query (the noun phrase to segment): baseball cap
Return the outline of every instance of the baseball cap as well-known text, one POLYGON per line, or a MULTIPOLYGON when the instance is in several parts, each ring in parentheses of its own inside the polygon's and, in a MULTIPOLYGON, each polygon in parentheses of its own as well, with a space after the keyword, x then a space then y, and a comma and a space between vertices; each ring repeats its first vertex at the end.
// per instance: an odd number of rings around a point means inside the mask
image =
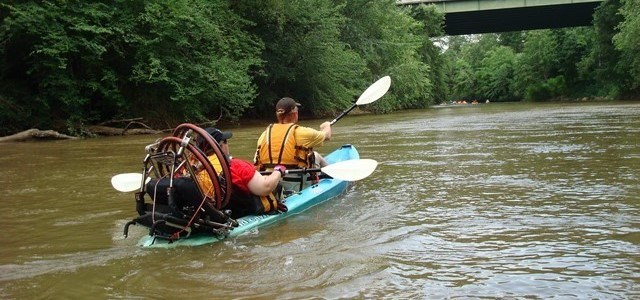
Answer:
POLYGON ((229 139, 233 136, 232 132, 229 131, 225 132, 218 129, 216 128, 210 127, 203 129, 208 133, 209 133, 214 140, 219 143, 224 140, 229 139))
POLYGON ((288 97, 284 97, 277 102, 276 107, 276 113, 281 114, 285 114, 290 112, 296 107, 301 107, 302 105, 294 100, 294 99, 288 97))

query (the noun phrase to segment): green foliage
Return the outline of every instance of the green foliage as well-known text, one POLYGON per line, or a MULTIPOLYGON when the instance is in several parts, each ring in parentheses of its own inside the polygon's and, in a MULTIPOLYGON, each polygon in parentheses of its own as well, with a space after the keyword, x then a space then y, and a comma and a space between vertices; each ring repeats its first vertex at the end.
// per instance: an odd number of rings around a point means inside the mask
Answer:
POLYGON ((406 108, 424 107, 429 104, 428 100, 432 98, 433 83, 429 77, 430 69, 421 59, 421 51, 427 37, 417 34, 424 34, 425 24, 417 21, 404 12, 396 8, 394 1, 389 0, 383 1, 350 0, 346 3, 344 14, 351 17, 343 33, 343 39, 365 60, 368 67, 370 82, 385 75, 392 75, 392 92, 384 100, 371 105, 371 109, 382 112, 406 108))
POLYGON ((235 10, 247 18, 257 22, 251 31, 264 41, 265 48, 261 56, 265 62, 263 73, 254 78, 258 85, 260 94, 255 104, 254 115, 273 116, 273 106, 278 99, 285 96, 293 97, 303 104, 303 113, 323 115, 329 112, 343 109, 349 105, 362 86, 357 78, 362 78, 366 70, 363 60, 345 43, 340 38, 341 29, 347 20, 340 12, 341 7, 328 0, 300 1, 244 1, 235 5, 235 10))
POLYGON ((603 1, 594 14, 594 26, 573 28, 492 34, 473 36, 449 37, 448 48, 445 54, 448 64, 444 67, 447 84, 451 91, 450 100, 477 98, 487 98, 500 101, 526 100, 543 101, 554 99, 593 97, 603 97, 612 98, 637 93, 640 83, 640 60, 637 55, 640 28, 638 20, 638 0, 624 0, 621 5, 619 0, 603 1), (611 39, 616 41, 616 49, 611 39), (616 33, 619 25, 620 33, 616 33))
POLYGON ((265 62, 264 73, 255 77, 260 93, 252 113, 263 116, 271 116, 274 103, 282 96, 292 96, 304 104, 303 113, 319 116, 335 113, 349 106, 366 87, 382 76, 392 75, 392 91, 382 100, 365 108, 382 112, 411 107, 424 107, 433 101, 434 90, 433 79, 439 68, 434 71, 425 61, 436 65, 439 52, 424 33, 439 31, 442 17, 429 10, 422 11, 420 22, 409 16, 410 11, 400 9, 392 0, 378 1, 358 0, 348 1, 332 0, 296 1, 245 1, 235 4, 234 9, 245 18, 257 22, 251 31, 265 42, 265 49, 261 57, 265 62), (441 20, 437 23, 426 24, 434 20, 441 20))
POLYGON ((7 112, 9 120, 20 120, 25 114, 31 116, 2 129, 13 131, 27 127, 56 127, 56 121, 68 119, 72 116, 79 116, 83 119, 90 117, 93 103, 97 101, 118 102, 122 100, 121 95, 117 89, 113 74, 114 70, 102 64, 115 36, 120 34, 116 28, 105 24, 110 23, 114 12, 113 8, 101 3, 80 3, 69 5, 48 2, 38 3, 28 2, 11 6, 2 6, 9 13, 0 26, 0 35, 3 41, 1 51, 3 58, 1 84, 4 90, 1 96, 11 103, 11 110, 7 112))
POLYGON ((616 27, 621 22, 622 18, 618 12, 620 8, 620 1, 607 1, 597 9, 594 15, 594 26, 589 36, 588 47, 586 47, 585 53, 578 63, 578 74, 583 81, 588 82, 589 92, 598 96, 617 97, 625 93, 630 85, 628 80, 629 76, 629 65, 622 55, 622 53, 613 46, 612 39, 617 31, 616 27))
POLYGON ((522 52, 524 43, 525 33, 521 31, 516 31, 514 32, 505 32, 497 34, 498 43, 503 46, 509 47, 516 53, 522 52))
POLYGON ((491 49, 483 59, 477 72, 478 80, 484 84, 479 86, 478 92, 482 99, 493 99, 499 101, 507 101, 515 99, 514 86, 513 77, 514 79, 514 67, 516 60, 516 54, 511 48, 504 46, 499 46, 496 48, 491 49))
POLYGON ((615 47, 622 52, 621 62, 629 66, 631 75, 630 79, 631 88, 636 89, 640 88, 640 56, 637 54, 640 53, 640 0, 621 0, 622 6, 619 10, 619 14, 624 18, 618 25, 619 31, 614 37, 615 47))
POLYGON ((398 6, 394 0, 258 0, 236 1, 214 0, 136 1, 8 1, 0 5, 0 135, 33 127, 50 128, 82 135, 86 125, 117 118, 142 117, 164 128, 183 122, 197 122, 214 119, 221 115, 229 121, 249 116, 272 117, 274 103, 282 96, 294 97, 304 104, 303 114, 319 116, 332 115, 350 106, 366 87, 382 76, 392 75, 392 88, 384 99, 364 108, 377 112, 423 107, 448 100, 490 99, 494 101, 533 100, 540 101, 570 97, 600 96, 617 97, 637 93, 640 88, 640 26, 639 0, 607 0, 596 10, 593 27, 442 37, 443 15, 433 6, 398 6))
POLYGON ((367 107, 382 112, 405 108, 425 107, 447 93, 443 73, 444 62, 437 47, 428 38, 441 33, 442 16, 431 7, 423 7, 413 10, 398 7, 394 0, 374 1, 361 0, 261 1, 185 0, 148 2, 117 0, 107 4, 100 1, 39 1, 11 2, 0 7, 1 56, 0 101, 7 109, 0 113, 4 132, 10 132, 37 126, 81 134, 85 125, 118 118, 144 117, 155 125, 172 126, 180 122, 211 120, 221 114, 226 119, 234 120, 247 115, 270 116, 275 101, 282 96, 293 96, 305 105, 303 113, 318 115, 333 114, 349 106, 368 85, 384 75, 393 76, 393 88, 386 100, 367 107))
POLYGON ((525 94, 525 100, 541 101, 545 101, 553 99, 558 97, 562 95, 566 92, 566 84, 564 76, 556 76, 534 84, 528 87, 525 94))
POLYGON ((456 57, 450 53, 445 54, 448 59, 448 63, 445 70, 447 87, 450 92, 449 96, 452 101, 462 99, 473 97, 473 93, 475 82, 474 71, 470 63, 462 57, 456 57))
POLYGON ((2 6, 7 13, 0 27, 0 35, 4 41, 0 50, 3 57, 1 84, 3 91, 0 97, 13 109, 2 116, 2 120, 15 120, 27 115, 23 122, 3 129, 9 132, 32 126, 48 127, 69 132, 81 132, 83 124, 128 116, 150 116, 170 122, 172 114, 177 122, 216 118, 221 112, 229 119, 238 118, 255 97, 255 89, 250 72, 251 68, 258 68, 262 63, 258 56, 263 45, 242 29, 251 23, 234 14, 223 1, 181 0, 150 3, 119 1, 107 5, 99 2, 28 2, 2 6))
POLYGON ((451 101, 466 99, 487 99, 492 97, 481 92, 487 90, 486 83, 481 80, 480 77, 487 78, 491 72, 482 66, 483 62, 488 62, 485 57, 489 51, 499 45, 496 34, 488 34, 482 35, 467 36, 466 38, 452 37, 450 41, 454 47, 449 47, 445 53, 446 59, 449 65, 446 68, 449 81, 448 87, 452 90, 449 99, 451 101))
POLYGON ((558 42, 551 30, 540 30, 527 33, 524 44, 523 54, 521 63, 531 66, 527 80, 530 80, 534 82, 540 79, 545 80, 555 75, 555 72, 559 62, 558 55, 558 42))
POLYGON ((442 49, 435 43, 442 44, 442 38, 431 38, 429 42, 426 37, 438 37, 444 34, 443 28, 444 24, 444 14, 436 9, 434 5, 421 5, 410 12, 414 19, 422 25, 415 34, 424 37, 422 45, 418 52, 420 56, 420 60, 428 66, 430 72, 428 77, 433 84, 431 93, 432 97, 426 98, 428 104, 434 104, 444 102, 448 97, 449 90, 447 88, 446 68, 447 62, 442 54, 442 49))
POLYGON ((222 1, 174 1, 146 3, 136 17, 128 24, 126 41, 129 48, 136 50, 131 53, 132 61, 130 79, 134 86, 131 91, 138 100, 134 109, 144 111, 158 104, 165 109, 189 121, 213 119, 221 113, 228 119, 237 119, 253 100, 256 93, 249 70, 260 65, 261 61, 258 57, 263 44, 241 29, 251 24, 234 13, 222 1))

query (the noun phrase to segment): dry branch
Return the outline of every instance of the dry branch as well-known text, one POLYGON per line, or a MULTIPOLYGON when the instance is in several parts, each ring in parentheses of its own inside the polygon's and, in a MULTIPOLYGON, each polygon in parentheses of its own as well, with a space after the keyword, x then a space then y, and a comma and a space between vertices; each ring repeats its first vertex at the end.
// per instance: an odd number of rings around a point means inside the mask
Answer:
POLYGON ((105 126, 109 124, 120 123, 128 123, 138 121, 142 121, 143 119, 142 117, 138 117, 138 118, 125 119, 115 120, 111 120, 100 123, 99 126, 105 126))
POLYGON ((133 129, 123 128, 125 129, 96 125, 88 127, 89 131, 94 134, 99 135, 107 136, 128 135, 151 134, 161 133, 159 131, 154 129, 148 128, 141 129, 139 128, 133 129))

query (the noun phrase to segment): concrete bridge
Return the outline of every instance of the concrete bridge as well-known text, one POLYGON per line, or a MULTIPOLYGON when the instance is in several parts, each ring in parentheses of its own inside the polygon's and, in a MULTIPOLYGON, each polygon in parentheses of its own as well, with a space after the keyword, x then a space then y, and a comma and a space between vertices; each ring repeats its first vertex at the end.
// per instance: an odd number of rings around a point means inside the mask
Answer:
POLYGON ((594 9, 604 0, 396 0, 398 5, 408 5, 429 4, 436 5, 445 15, 445 34, 454 35, 525 30, 584 26, 588 26, 592 24, 594 9))

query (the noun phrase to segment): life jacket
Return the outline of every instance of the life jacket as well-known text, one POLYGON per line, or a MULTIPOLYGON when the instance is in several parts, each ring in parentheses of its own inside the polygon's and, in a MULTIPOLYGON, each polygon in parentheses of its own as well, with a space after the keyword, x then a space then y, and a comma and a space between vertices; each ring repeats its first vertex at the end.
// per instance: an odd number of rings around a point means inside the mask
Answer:
POLYGON ((265 139, 257 148, 255 160, 255 165, 262 171, 273 168, 277 165, 283 165, 289 168, 306 168, 312 166, 311 156, 313 158, 313 149, 298 145, 295 139, 295 131, 299 126, 295 124, 272 124, 267 127, 265 139))
MULTIPOLYGON (((207 197, 213 198, 214 192, 213 184, 209 176, 205 170, 200 170, 196 175, 201 190, 207 197)), ((216 155, 212 155, 207 157, 208 158, 217 174, 220 175, 222 171, 222 166, 217 156, 216 155)))

